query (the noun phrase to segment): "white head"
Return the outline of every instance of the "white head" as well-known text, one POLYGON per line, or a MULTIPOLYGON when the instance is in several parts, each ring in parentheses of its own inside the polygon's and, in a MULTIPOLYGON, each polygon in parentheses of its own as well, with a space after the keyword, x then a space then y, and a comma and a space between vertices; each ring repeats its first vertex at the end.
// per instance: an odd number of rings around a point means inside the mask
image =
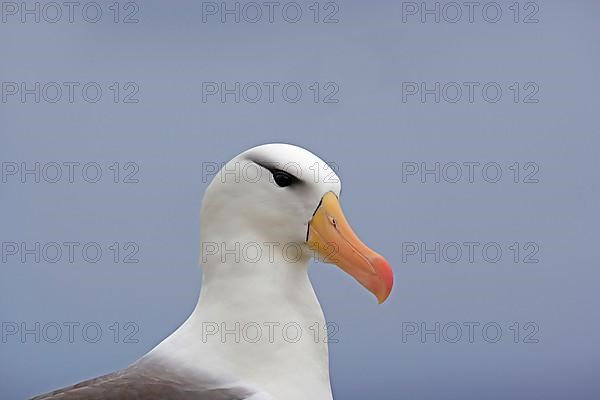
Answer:
POLYGON ((201 233, 204 251, 208 250, 204 243, 227 244, 233 249, 232 239, 239 242, 292 244, 302 251, 302 259, 316 254, 323 260, 334 263, 350 274, 377 296, 379 302, 383 302, 391 291, 393 280, 391 269, 383 258, 363 244, 352 231, 343 214, 338 200, 341 190, 341 182, 331 167, 318 157, 303 148, 286 144, 266 144, 249 149, 229 161, 213 179, 204 196, 201 212, 201 233))
POLYGON ((313 154, 299 147, 285 144, 268 144, 249 149, 229 161, 213 179, 204 196, 201 213, 201 234, 211 232, 214 227, 228 225, 237 230, 245 229, 257 235, 259 240, 295 242, 303 245, 306 240, 308 224, 323 195, 331 190, 339 197, 341 187, 340 180, 332 169, 323 161, 313 154))

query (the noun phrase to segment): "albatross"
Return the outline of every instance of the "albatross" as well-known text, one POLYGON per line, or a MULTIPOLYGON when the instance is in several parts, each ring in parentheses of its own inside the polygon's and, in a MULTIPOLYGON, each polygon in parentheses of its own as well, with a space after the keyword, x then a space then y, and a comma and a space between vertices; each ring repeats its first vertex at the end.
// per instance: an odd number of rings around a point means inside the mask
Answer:
POLYGON ((325 318, 308 276, 309 261, 313 257, 336 265, 373 293, 379 303, 384 302, 392 290, 394 274, 386 260, 359 240, 346 220, 339 202, 341 183, 338 177, 324 161, 303 148, 287 144, 268 144, 249 149, 226 163, 214 177, 205 192, 200 211, 202 283, 197 305, 186 321, 168 337, 127 368, 36 397, 40 400, 158 399, 241 400, 326 400, 333 399, 329 376, 329 365, 325 318))

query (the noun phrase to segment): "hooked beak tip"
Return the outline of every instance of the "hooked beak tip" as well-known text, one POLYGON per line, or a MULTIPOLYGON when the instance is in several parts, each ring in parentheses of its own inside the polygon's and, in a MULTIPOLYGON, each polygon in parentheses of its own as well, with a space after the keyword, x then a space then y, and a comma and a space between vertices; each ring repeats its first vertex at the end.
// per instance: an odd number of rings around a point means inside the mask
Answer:
POLYGON ((392 270, 388 262, 382 256, 378 255, 372 259, 371 262, 375 269, 377 275, 381 282, 378 290, 376 294, 379 305, 386 301, 392 291, 394 279, 392 270))

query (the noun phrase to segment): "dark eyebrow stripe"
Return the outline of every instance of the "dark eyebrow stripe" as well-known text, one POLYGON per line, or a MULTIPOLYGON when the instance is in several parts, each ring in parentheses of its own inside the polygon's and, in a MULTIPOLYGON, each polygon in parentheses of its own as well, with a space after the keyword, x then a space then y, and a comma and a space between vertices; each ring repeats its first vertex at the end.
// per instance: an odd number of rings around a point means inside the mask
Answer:
POLYGON ((277 168, 273 166, 269 166, 268 164, 255 160, 249 160, 260 166, 266 169, 272 174, 275 172, 280 171, 285 173, 291 176, 299 182, 302 182, 302 180, 293 174, 292 174, 287 171, 277 168))
POLYGON ((255 160, 250 160, 263 168, 267 169, 268 171, 272 172, 276 170, 277 170, 274 166, 270 166, 265 163, 255 160))

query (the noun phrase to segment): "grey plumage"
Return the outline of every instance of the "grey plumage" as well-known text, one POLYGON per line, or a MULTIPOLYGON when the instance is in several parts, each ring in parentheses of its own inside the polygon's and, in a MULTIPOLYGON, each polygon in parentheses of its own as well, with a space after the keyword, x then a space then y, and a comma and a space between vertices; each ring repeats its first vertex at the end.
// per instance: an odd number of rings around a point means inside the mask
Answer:
POLYGON ((182 375, 163 367, 141 360, 125 369, 102 376, 81 382, 77 384, 34 397, 30 400, 157 400, 161 399, 178 400, 241 400, 262 397, 252 389, 237 385, 232 386, 216 384, 207 377, 200 377, 187 374, 182 375))

